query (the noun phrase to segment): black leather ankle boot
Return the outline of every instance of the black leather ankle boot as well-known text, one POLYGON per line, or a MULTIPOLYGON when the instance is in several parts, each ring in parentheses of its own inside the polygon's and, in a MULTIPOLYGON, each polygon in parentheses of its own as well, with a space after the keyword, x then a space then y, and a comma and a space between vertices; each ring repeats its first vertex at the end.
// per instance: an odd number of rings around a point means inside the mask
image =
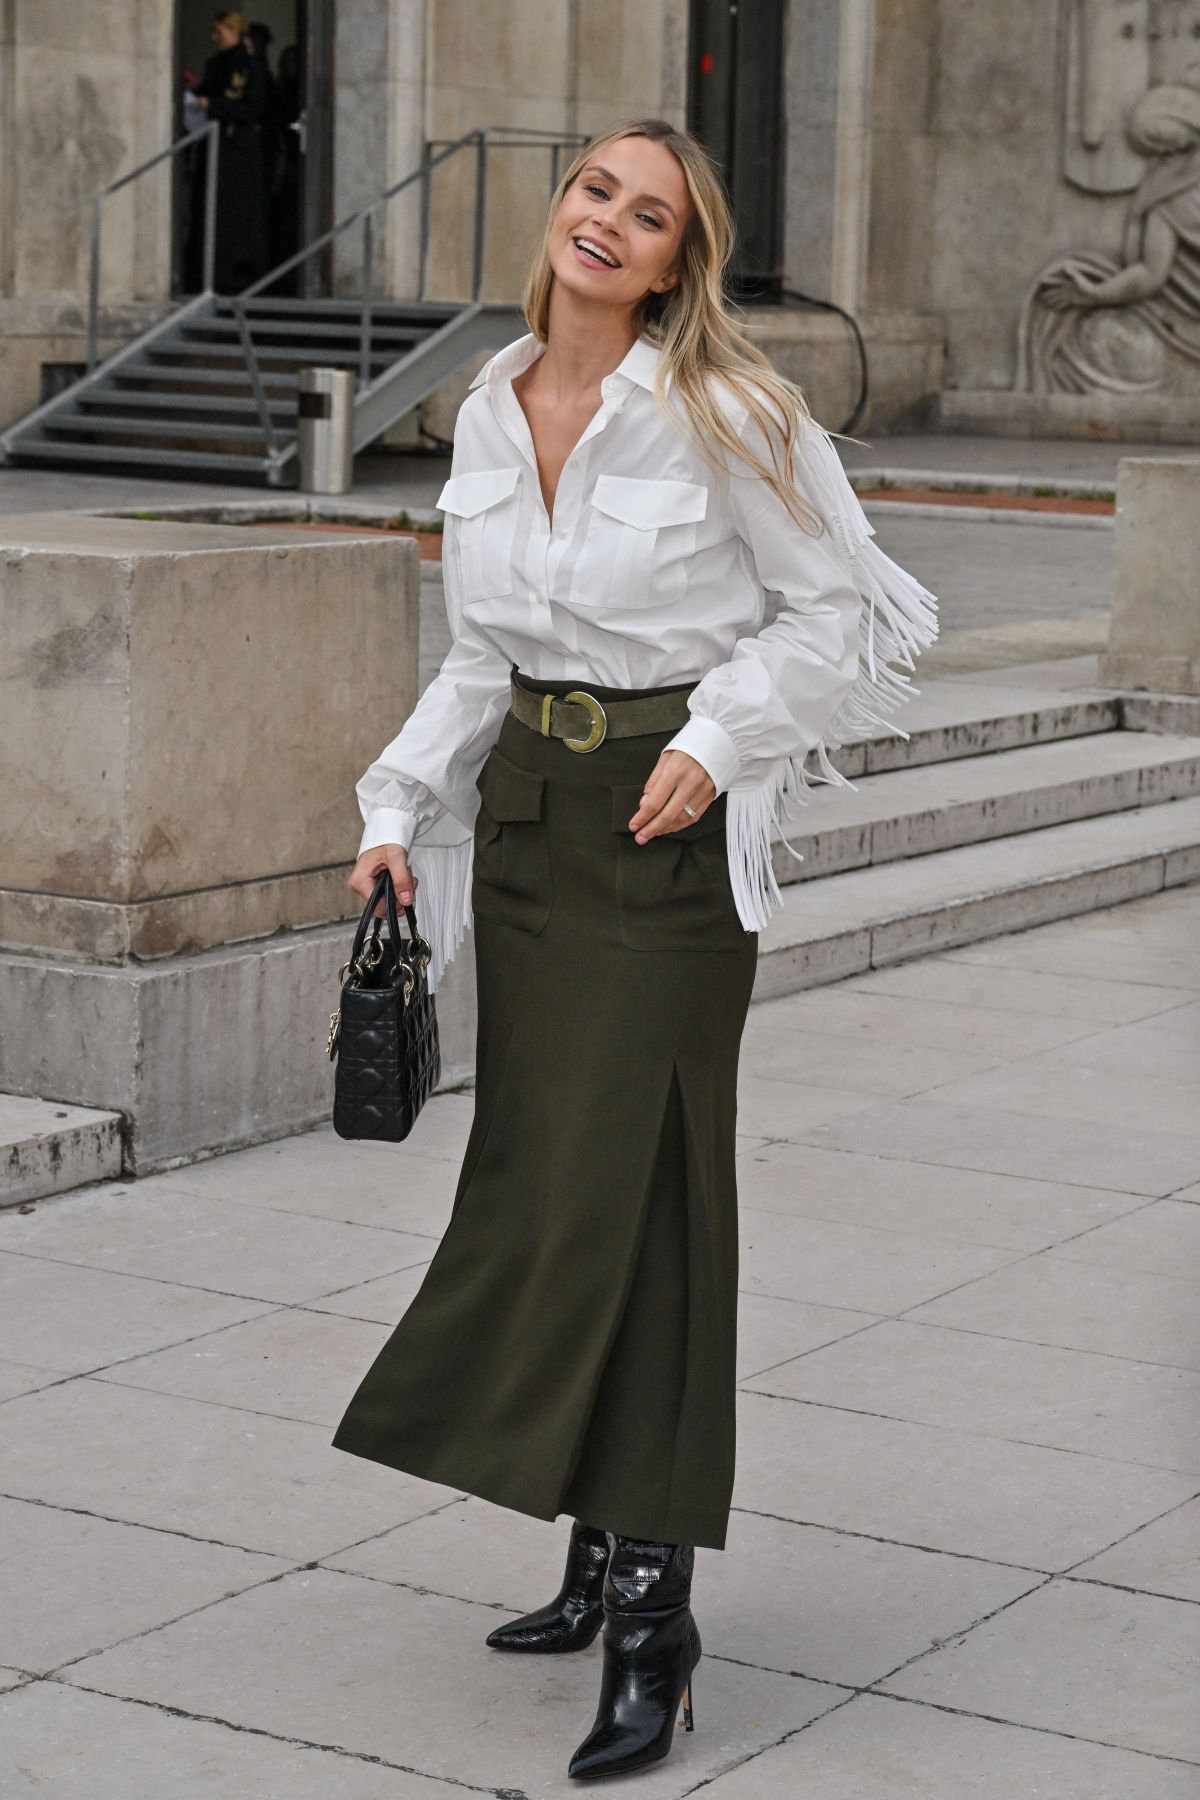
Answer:
POLYGON ((574 1520, 571 1531, 564 1577, 558 1595, 547 1606, 497 1627, 486 1639, 487 1645, 499 1649, 539 1653, 558 1653, 582 1649, 590 1645, 603 1625, 602 1588, 609 1557, 609 1534, 574 1520))
POLYGON ((629 1771, 664 1758, 671 1748, 676 1718, 682 1698, 685 1730, 693 1729, 691 1675, 701 1656, 701 1640, 689 1603, 695 1548, 615 1536, 603 1587, 603 1666, 600 1701, 591 1732, 575 1751, 567 1770, 571 1777, 592 1777, 629 1771))

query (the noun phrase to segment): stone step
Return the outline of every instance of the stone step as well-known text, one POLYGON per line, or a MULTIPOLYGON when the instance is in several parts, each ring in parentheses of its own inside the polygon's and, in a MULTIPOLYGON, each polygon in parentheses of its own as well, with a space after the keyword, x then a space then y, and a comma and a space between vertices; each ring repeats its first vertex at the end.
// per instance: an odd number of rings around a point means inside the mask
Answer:
POLYGON ((765 999, 838 980, 878 967, 1114 904, 1200 878, 1200 795, 1130 811, 1084 819, 832 876, 817 882, 791 884, 782 906, 762 933, 754 999, 765 999))
POLYGON ((122 1173, 121 1115, 35 1097, 0 1094, 0 1206, 8 1206, 54 1194, 87 1183, 117 1177, 122 1173))
MULTIPOLYGON (((841 748, 832 756, 836 766, 851 780, 888 771, 991 754, 1024 746, 1118 730, 1124 722, 1128 697, 1115 690, 1087 686, 1061 687, 976 679, 958 681, 944 678, 917 684, 920 690, 906 702, 896 719, 908 737, 892 732, 841 748)), ((1174 730, 1190 730, 1190 722, 1174 725, 1174 730)))
POLYGON ((1149 807, 1200 793, 1200 736, 1110 731, 862 776, 852 790, 819 786, 805 805, 796 808, 786 835, 805 860, 798 863, 778 841, 772 855, 778 881, 794 883, 1138 807, 1149 807))

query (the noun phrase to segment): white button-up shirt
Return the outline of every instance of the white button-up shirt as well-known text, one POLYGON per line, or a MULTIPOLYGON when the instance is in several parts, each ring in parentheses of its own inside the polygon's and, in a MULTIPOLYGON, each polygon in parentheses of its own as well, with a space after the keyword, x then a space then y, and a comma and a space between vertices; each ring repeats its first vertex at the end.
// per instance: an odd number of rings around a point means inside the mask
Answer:
MULTIPOLYGON (((666 745, 694 757, 729 800, 726 822, 734 889, 743 924, 757 930, 780 897, 770 866, 770 826, 784 792, 804 793, 811 778, 849 785, 827 761, 826 749, 871 732, 914 689, 886 661, 903 660, 936 636, 936 600, 872 544, 872 532, 826 433, 805 421, 795 465, 800 488, 827 521, 820 538, 797 526, 774 491, 748 467, 730 475, 713 468, 692 440, 679 405, 667 418, 652 397, 659 349, 643 336, 601 384, 601 405, 563 465, 550 518, 542 494, 531 430, 511 382, 546 349, 530 332, 491 358, 476 377, 457 417, 451 473, 436 503, 444 511, 443 578, 453 647, 402 729, 356 784, 364 825, 359 852, 390 842, 405 845, 422 886, 421 928, 432 938, 434 980, 469 922, 470 839, 479 802, 475 781, 508 708, 512 664, 531 676, 638 689, 693 681, 688 721, 666 745), (458 850, 449 865, 422 850, 458 850), (767 624, 768 592, 777 597, 776 616, 767 624), (815 749, 822 774, 802 767, 815 749)), ((744 441, 767 447, 747 408, 725 384, 714 382, 714 394, 744 441)))

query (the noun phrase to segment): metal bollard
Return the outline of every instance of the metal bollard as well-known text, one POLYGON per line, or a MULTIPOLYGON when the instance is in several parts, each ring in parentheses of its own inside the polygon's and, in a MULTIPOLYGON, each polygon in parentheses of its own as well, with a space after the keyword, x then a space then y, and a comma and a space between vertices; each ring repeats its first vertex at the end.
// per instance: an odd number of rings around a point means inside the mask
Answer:
POLYGON ((343 494, 351 491, 353 480, 353 408, 356 380, 351 371, 317 367, 300 371, 298 383, 298 435, 299 485, 302 491, 320 494, 343 494))

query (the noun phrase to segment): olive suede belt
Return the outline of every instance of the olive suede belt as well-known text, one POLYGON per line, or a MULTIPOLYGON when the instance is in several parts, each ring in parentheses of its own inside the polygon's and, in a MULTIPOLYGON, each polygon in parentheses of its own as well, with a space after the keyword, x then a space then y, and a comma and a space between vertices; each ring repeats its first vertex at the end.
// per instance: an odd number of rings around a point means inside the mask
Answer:
POLYGON ((595 750, 606 737, 629 737, 680 728, 689 721, 688 698, 691 688, 630 699, 601 700, 584 690, 574 690, 561 697, 545 693, 535 693, 521 687, 514 680, 510 682, 512 715, 521 723, 545 736, 560 738, 570 750, 585 752, 595 750))

